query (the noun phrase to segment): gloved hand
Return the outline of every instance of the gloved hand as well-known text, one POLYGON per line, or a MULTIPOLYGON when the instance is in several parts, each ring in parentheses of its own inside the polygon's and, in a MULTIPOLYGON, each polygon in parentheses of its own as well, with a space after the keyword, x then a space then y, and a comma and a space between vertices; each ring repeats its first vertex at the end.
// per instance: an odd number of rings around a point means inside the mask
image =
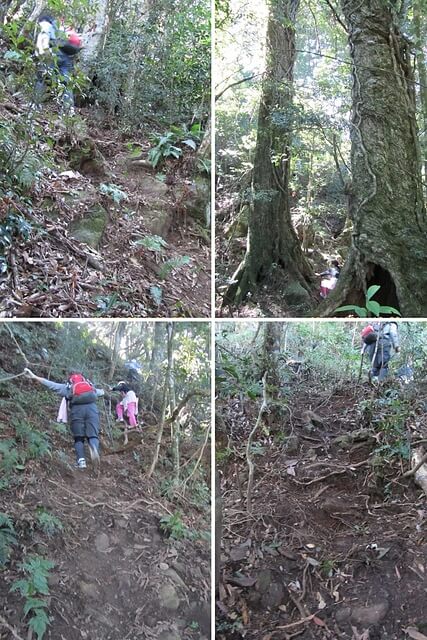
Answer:
POLYGON ((24 373, 27 378, 33 379, 37 377, 29 368, 24 368, 24 373))

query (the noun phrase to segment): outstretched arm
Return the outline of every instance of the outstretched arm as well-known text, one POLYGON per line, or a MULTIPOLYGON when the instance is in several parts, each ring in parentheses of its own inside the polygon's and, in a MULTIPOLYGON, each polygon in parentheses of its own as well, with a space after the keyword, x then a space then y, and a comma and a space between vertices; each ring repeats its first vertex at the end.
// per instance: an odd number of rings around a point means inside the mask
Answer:
POLYGON ((63 383, 57 383, 44 378, 38 376, 33 373, 30 369, 26 368, 24 372, 28 378, 38 382, 42 384, 59 395, 63 397, 68 397, 69 393, 69 388, 67 384, 63 383))

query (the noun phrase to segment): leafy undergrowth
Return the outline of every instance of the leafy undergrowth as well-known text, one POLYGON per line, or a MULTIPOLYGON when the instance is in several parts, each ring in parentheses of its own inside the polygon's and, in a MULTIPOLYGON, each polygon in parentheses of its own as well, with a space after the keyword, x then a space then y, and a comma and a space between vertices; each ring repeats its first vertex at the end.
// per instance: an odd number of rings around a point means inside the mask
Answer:
POLYGON ((409 446, 427 437, 426 405, 427 389, 421 382, 401 388, 391 381, 377 389, 364 385, 338 387, 320 390, 315 380, 299 380, 285 403, 271 408, 255 438, 252 450, 256 465, 251 514, 246 509, 247 474, 245 451, 247 437, 257 418, 259 407, 253 400, 242 402, 235 397, 217 407, 232 438, 217 445, 224 507, 221 584, 217 600, 217 639, 284 640, 290 638, 369 640, 415 638, 427 633, 425 608, 426 556, 427 552, 425 495, 411 477, 400 477, 409 467, 409 446))
POLYGON ((41 111, 31 111, 22 98, 10 96, 0 109, 0 121, 8 123, 2 134, 4 145, 11 144, 8 163, 14 166, 13 180, 21 183, 22 197, 12 190, 7 192, 0 206, 0 257, 2 261, 0 317, 89 317, 98 316, 121 317, 204 317, 210 314, 210 252, 207 231, 186 213, 189 200, 193 197, 192 177, 195 173, 195 152, 189 147, 180 161, 166 160, 160 176, 145 162, 133 162, 132 156, 136 147, 146 156, 150 146, 149 137, 136 140, 96 119, 96 114, 85 108, 72 117, 59 116, 48 102, 41 111), (101 215, 107 221, 98 241, 90 245, 73 237, 73 231, 83 219, 94 216, 95 231, 101 215), (13 132, 21 126, 26 123, 14 152, 13 132), (21 139, 26 136, 31 149, 21 139), (161 246, 155 241, 160 234, 161 246))

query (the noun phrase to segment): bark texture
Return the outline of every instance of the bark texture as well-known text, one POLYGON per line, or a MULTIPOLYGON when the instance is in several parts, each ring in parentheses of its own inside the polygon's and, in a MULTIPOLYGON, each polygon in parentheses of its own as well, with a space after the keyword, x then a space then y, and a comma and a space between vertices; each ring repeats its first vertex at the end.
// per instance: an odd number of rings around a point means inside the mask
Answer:
POLYGON ((372 283, 382 286, 375 298, 381 304, 397 307, 404 316, 422 317, 427 315, 427 270, 426 217, 421 178, 421 164, 415 110, 415 95, 411 61, 408 44, 400 31, 394 7, 399 2, 379 0, 340 0, 349 30, 349 41, 353 67, 351 142, 352 146, 351 158, 353 181, 350 202, 350 216, 353 222, 352 246, 337 287, 319 309, 319 315, 335 315, 335 309, 342 304, 364 304, 364 292, 372 283))
POLYGON ((80 66, 86 74, 104 48, 110 25, 110 0, 98 0, 96 7, 96 12, 92 20, 85 27, 83 34, 83 48, 79 56, 80 66))
POLYGON ((413 22, 416 50, 416 60, 419 82, 419 98, 421 110, 421 124, 423 131, 421 139, 421 145, 423 160, 423 179, 425 184, 427 181, 427 69, 424 51, 425 33, 422 27, 422 8, 420 5, 420 0, 416 0, 413 7, 413 22))
POLYGON ((267 373, 267 379, 269 393, 272 398, 277 398, 281 383, 280 379, 279 364, 279 360, 281 353, 281 340, 283 323, 273 322, 266 322, 264 325, 264 360, 267 373))
POLYGON ((292 121, 293 78, 295 58, 295 23, 300 0, 271 0, 267 32, 267 58, 258 117, 257 139, 254 162, 252 186, 252 202, 250 207, 248 241, 245 259, 232 278, 232 283, 225 296, 225 303, 239 302, 277 267, 283 268, 289 280, 298 283, 304 297, 308 298, 313 286, 311 268, 303 254, 291 221, 288 191, 289 187, 292 121))

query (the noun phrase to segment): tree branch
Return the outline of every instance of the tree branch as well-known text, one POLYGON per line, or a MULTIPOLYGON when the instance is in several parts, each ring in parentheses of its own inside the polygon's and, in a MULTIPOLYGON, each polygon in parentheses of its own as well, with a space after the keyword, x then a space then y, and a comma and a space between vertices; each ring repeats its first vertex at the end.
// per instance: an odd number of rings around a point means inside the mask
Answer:
POLYGON ((169 424, 175 421, 180 412, 191 398, 195 396, 199 396, 209 398, 210 394, 208 392, 204 392, 199 390, 195 390, 188 393, 186 395, 179 403, 175 408, 169 418, 165 420, 165 424, 169 424))
POLYGON ((331 1, 329 0, 325 0, 326 4, 328 5, 337 21, 342 27, 347 34, 349 32, 348 31, 347 27, 343 21, 341 19, 336 8, 333 6, 331 1))
POLYGON ((252 509, 251 498, 252 494, 254 470, 255 468, 251 451, 252 440, 255 433, 258 428, 262 418, 262 416, 267 407, 266 382, 267 372, 266 370, 262 379, 263 398, 255 425, 249 435, 246 448, 246 456, 249 472, 248 476, 247 499, 247 511, 250 513, 252 509))
POLYGON ((243 83, 247 81, 249 81, 255 78, 264 75, 261 73, 257 73, 259 74, 254 74, 250 76, 245 77, 228 85, 215 96, 215 101, 222 97, 225 92, 232 87, 243 83))

